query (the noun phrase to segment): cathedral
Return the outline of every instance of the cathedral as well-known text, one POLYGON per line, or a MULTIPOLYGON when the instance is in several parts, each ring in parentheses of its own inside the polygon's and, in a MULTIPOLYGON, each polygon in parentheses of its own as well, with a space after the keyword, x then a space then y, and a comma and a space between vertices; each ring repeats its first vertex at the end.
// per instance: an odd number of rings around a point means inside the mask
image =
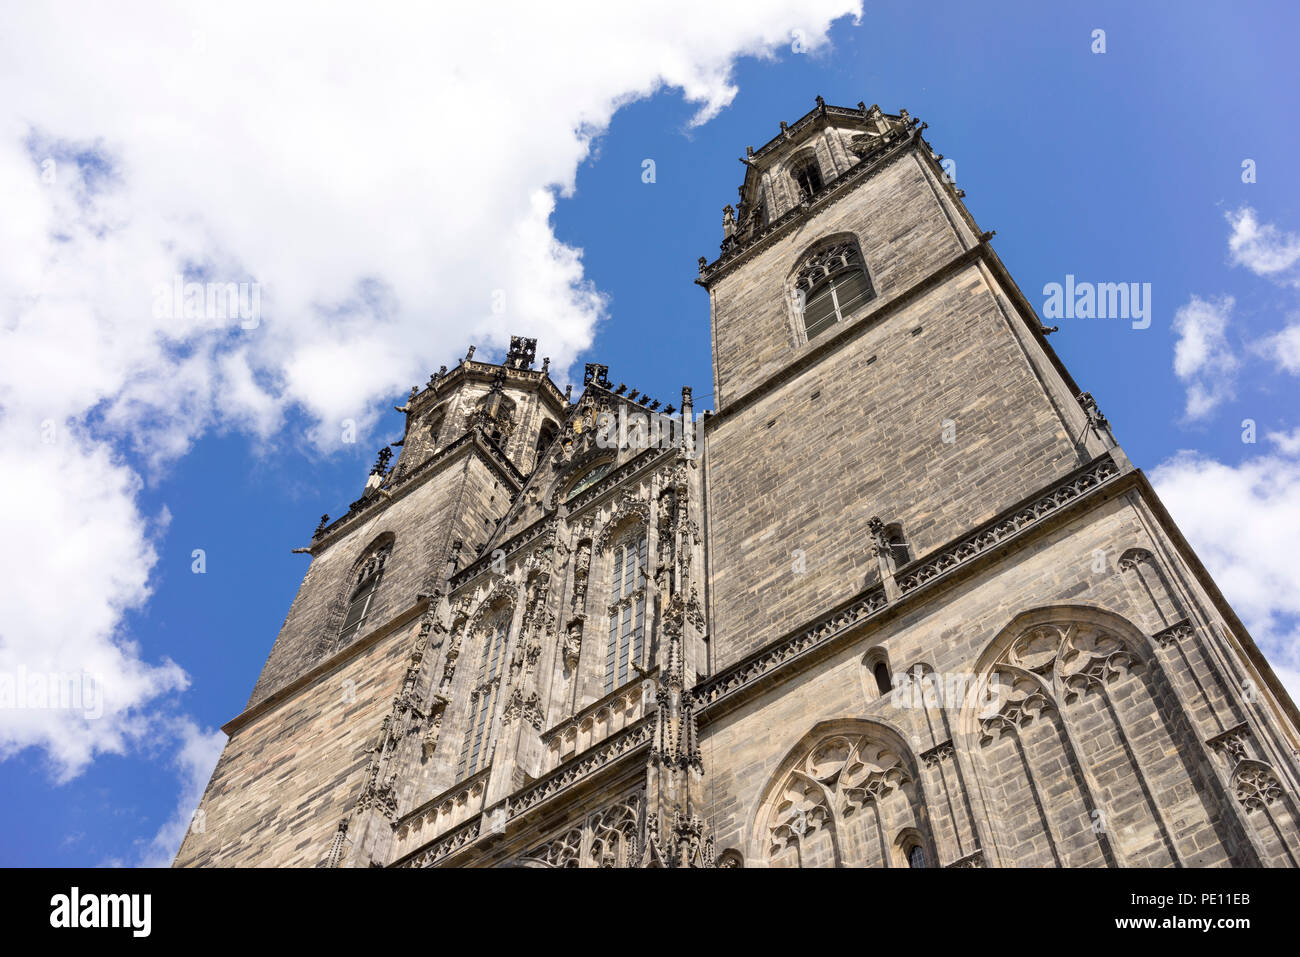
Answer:
POLYGON ((665 405, 588 363, 581 391, 556 386, 534 340, 516 336, 500 364, 466 356, 405 398, 403 439, 381 452, 357 500, 311 535, 309 568, 245 708, 223 727, 229 737, 175 866, 423 867, 1291 867, 1300 862, 1300 714, 1090 395, 1075 382, 1047 340, 1050 334, 975 222, 916 118, 816 99, 815 108, 745 156, 738 201, 724 208, 720 255, 699 260, 698 283, 710 298, 714 411, 697 413, 690 387, 665 405))

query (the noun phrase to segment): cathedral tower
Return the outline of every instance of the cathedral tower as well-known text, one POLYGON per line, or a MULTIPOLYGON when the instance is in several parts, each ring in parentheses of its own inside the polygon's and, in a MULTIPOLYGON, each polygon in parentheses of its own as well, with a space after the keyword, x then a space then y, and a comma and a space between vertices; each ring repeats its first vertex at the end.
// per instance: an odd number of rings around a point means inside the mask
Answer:
POLYGON ((230 736, 177 865, 648 867, 1297 865, 1300 715, 1141 473, 1129 462, 1094 400, 1074 382, 1048 343, 1048 333, 974 221, 913 117, 824 104, 815 108, 747 155, 738 204, 724 208, 721 255, 699 263, 711 310, 716 413, 696 417, 690 387, 668 406, 589 364, 576 401, 535 366, 536 342, 516 337, 501 364, 465 360, 410 393, 398 458, 385 448, 345 517, 322 521, 307 549, 313 561, 246 709, 224 727, 230 736))

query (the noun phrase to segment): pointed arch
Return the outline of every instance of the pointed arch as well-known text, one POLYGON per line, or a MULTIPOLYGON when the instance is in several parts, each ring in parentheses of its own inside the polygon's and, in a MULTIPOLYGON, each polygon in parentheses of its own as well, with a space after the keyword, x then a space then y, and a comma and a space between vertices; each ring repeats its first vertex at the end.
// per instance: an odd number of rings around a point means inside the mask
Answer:
POLYGON ((1000 857, 1012 865, 1116 866, 1192 865, 1224 861, 1245 835, 1220 813, 1223 791, 1191 721, 1163 669, 1154 641, 1126 618, 1096 606, 1052 605, 1018 614, 992 640, 977 660, 977 682, 960 713, 960 735, 977 768, 976 779, 989 814, 1000 857), (1189 789, 1169 789, 1170 762, 1177 762, 1189 789), (1007 826, 1028 808, 1032 826, 1007 826))
POLYGON ((797 259, 786 281, 787 300, 790 306, 792 327, 797 343, 803 344, 857 314, 875 295, 858 238, 854 233, 837 233, 820 239, 806 248, 797 259))
POLYGON ((925 836, 925 851, 933 859, 938 858, 929 835, 929 816, 916 757, 898 731, 880 722, 864 719, 822 721, 806 733, 777 765, 755 807, 750 822, 749 859, 780 867, 898 866, 895 844, 903 832, 925 836))

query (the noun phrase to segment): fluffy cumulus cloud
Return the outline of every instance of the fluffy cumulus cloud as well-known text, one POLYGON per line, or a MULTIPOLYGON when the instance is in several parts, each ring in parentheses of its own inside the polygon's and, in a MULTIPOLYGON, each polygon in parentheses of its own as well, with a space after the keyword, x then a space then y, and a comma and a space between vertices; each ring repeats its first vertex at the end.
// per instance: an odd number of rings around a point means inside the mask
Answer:
POLYGON ((1243 266, 1255 274, 1289 285, 1300 285, 1300 236, 1282 230, 1270 223, 1260 223, 1256 212, 1252 207, 1245 206, 1225 214, 1231 229, 1229 240, 1229 256, 1231 264, 1243 266))
POLYGON ((1278 369, 1294 375, 1300 375, 1300 319, 1294 316, 1288 324, 1279 332, 1260 340, 1256 345, 1256 351, 1269 358, 1278 369))
POLYGON ((1232 297, 1208 300, 1193 295, 1175 314, 1173 326, 1177 337, 1174 350, 1174 372, 1187 386, 1185 414, 1190 421, 1205 418, 1224 401, 1232 397, 1239 362, 1228 342, 1226 333, 1234 303, 1232 297))
POLYGON ((206 828, 205 810, 198 806, 226 740, 224 733, 216 729, 202 730, 190 719, 179 719, 171 723, 169 730, 178 744, 173 762, 181 783, 175 809, 149 842, 141 850, 136 865, 146 867, 169 867, 186 833, 191 827, 197 830, 206 828))
MULTIPOLYGON (((318 447, 328 453, 348 418, 364 433, 383 400, 419 381, 468 341, 500 348, 512 332, 536 336, 559 371, 590 343, 607 301, 584 276, 581 250, 557 242, 550 223, 556 200, 572 192, 578 167, 619 106, 665 88, 678 89, 705 123, 733 99, 732 67, 737 57, 779 55, 796 35, 807 53, 824 49, 831 21, 860 11, 856 0, 748 0, 742 7, 667 1, 638 5, 510 3, 488 11, 468 5, 291 4, 7 6, 0 18, 0 304, 0 540, 0 674, 98 675, 103 712, 92 719, 77 709, 0 708, 0 758, 32 745, 46 750, 58 777, 74 775, 100 752, 126 750, 158 717, 159 700, 185 687, 188 678, 171 660, 146 661, 122 630, 122 613, 146 602, 160 520, 138 510, 140 476, 173 463, 205 430, 222 429, 270 439, 301 412, 318 447)), ((181 736, 183 778, 205 777, 213 741, 196 731, 181 736)))
POLYGON ((1270 435, 1276 450, 1230 465, 1196 452, 1181 452, 1152 471, 1151 480, 1166 506, 1295 699, 1300 701, 1300 565, 1294 558, 1296 533, 1300 526, 1300 459, 1296 433, 1270 435))

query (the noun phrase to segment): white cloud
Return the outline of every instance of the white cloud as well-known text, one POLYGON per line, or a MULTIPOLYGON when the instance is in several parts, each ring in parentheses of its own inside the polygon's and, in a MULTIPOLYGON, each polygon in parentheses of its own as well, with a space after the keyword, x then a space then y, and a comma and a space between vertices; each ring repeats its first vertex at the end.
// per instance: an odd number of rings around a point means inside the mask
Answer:
POLYGON ((209 822, 195 812, 226 741, 226 735, 219 730, 202 730, 190 719, 180 719, 172 729, 180 741, 174 761, 180 776, 181 788, 174 811, 145 848, 138 866, 149 867, 169 867, 190 827, 206 828, 209 822))
POLYGON ((1276 445, 1281 453, 1288 456, 1300 456, 1300 427, 1287 432, 1277 431, 1268 432, 1265 437, 1276 445))
POLYGON ((1255 344, 1255 351, 1265 356, 1270 357, 1279 369, 1295 375, 1300 375, 1300 322, 1293 322, 1274 335, 1266 337, 1255 344))
POLYGON ((1228 342, 1225 334, 1234 303, 1232 296, 1213 300, 1204 300, 1194 294, 1189 301, 1177 310, 1173 325, 1178 337, 1174 351, 1174 372, 1187 386, 1185 413, 1189 421, 1207 417, 1219 404, 1232 397, 1239 363, 1228 342))
POLYGON ((122 614, 147 601, 153 530, 136 505, 140 480, 122 456, 129 449, 151 470, 167 467, 208 429, 238 429, 261 439, 275 434, 294 408, 306 413, 316 445, 333 449, 345 417, 367 429, 379 407, 475 340, 482 349, 504 346, 510 332, 533 335, 560 374, 591 341, 608 303, 584 277, 581 251, 558 242, 550 221, 556 196, 572 192, 578 166, 619 106, 667 87, 680 89, 705 123, 735 97, 730 68, 738 56, 779 54, 797 29, 806 50, 824 49, 830 20, 860 10, 856 0, 751 0, 735 7, 684 2, 571 4, 561 18, 546 4, 339 7, 316 4, 6 6, 0 16, 0 327, 0 575, 0 668, 96 672, 106 684, 106 711, 95 721, 52 711, 0 712, 0 758, 32 745, 46 750, 59 777, 73 776, 101 751, 121 752, 158 720, 157 699, 185 688, 187 677, 172 661, 149 664, 122 633, 122 614), (161 315, 157 295, 179 275, 204 282, 258 282, 262 314, 255 326, 161 315), (491 311, 495 290, 504 292, 504 315, 491 311))
POLYGON ((1293 233, 1284 233, 1272 224, 1260 224, 1255 210, 1249 206, 1224 214, 1233 230, 1229 238, 1230 261, 1234 265, 1242 265, 1256 274, 1287 284, 1300 284, 1295 267, 1300 261, 1300 237, 1293 233))
POLYGON ((1294 680, 1300 670, 1300 564, 1294 560, 1295 542, 1300 539, 1300 460, 1267 454, 1231 466, 1196 452, 1183 451, 1151 471, 1152 484, 1197 553, 1275 668, 1290 680, 1289 690, 1300 701, 1300 684, 1294 680))

